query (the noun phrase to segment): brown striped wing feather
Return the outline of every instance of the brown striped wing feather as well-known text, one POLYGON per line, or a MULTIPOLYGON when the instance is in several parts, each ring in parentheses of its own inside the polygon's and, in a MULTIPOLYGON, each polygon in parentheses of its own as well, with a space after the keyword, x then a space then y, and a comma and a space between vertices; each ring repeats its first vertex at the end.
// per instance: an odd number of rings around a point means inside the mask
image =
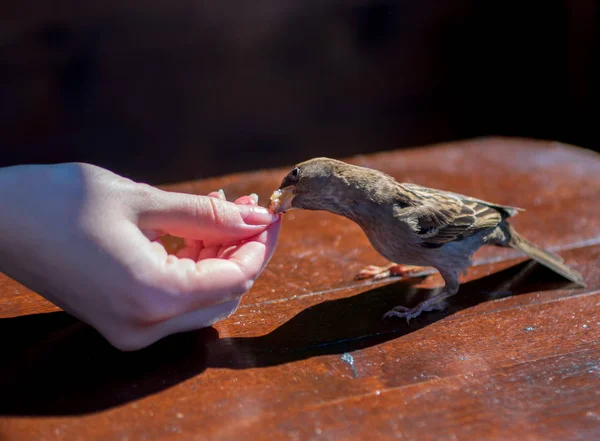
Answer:
POLYGON ((484 229, 494 228, 507 217, 513 216, 522 209, 515 207, 504 206, 451 192, 436 190, 414 184, 401 184, 409 192, 415 204, 405 208, 402 217, 406 218, 417 236, 422 239, 421 245, 427 248, 439 247, 449 242, 460 240, 470 236, 484 229))

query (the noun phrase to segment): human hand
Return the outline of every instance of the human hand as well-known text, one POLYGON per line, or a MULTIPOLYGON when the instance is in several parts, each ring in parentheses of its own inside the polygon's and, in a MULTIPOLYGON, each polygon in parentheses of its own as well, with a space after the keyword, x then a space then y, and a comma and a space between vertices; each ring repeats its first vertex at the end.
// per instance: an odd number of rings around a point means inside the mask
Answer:
POLYGON ((273 255, 278 237, 280 225, 279 217, 258 206, 252 198, 246 196, 229 203, 220 192, 202 196, 167 192, 126 179, 99 167, 86 164, 71 163, 48 166, 22 166, 0 169, 0 211, 4 212, 0 220, 0 270, 98 330, 113 345, 122 350, 135 350, 147 346, 168 335, 208 326, 227 317, 235 311, 243 294, 247 292, 273 255), (163 233, 185 238, 185 246, 175 255, 169 255, 159 240, 163 233))

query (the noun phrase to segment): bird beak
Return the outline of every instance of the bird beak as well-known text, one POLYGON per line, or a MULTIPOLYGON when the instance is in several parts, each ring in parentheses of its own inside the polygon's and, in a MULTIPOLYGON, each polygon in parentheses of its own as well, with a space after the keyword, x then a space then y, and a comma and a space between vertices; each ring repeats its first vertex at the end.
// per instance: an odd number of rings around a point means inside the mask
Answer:
POLYGON ((272 194, 270 199, 269 210, 270 210, 277 214, 285 212, 293 208, 292 206, 292 202, 295 196, 294 190, 294 186, 288 186, 277 190, 272 194))

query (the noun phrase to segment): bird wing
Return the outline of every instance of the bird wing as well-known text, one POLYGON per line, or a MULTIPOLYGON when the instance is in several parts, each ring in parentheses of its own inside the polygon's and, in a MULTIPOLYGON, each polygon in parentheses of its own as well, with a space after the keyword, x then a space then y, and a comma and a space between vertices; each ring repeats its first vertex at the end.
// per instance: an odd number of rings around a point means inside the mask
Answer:
POLYGON ((403 184, 404 189, 410 193, 413 203, 397 212, 397 216, 404 218, 417 236, 421 241, 421 246, 428 248, 436 248, 450 242, 460 240, 470 236, 482 230, 495 227, 505 218, 515 214, 518 208, 501 206, 477 199, 455 193, 431 189, 414 184, 403 184))

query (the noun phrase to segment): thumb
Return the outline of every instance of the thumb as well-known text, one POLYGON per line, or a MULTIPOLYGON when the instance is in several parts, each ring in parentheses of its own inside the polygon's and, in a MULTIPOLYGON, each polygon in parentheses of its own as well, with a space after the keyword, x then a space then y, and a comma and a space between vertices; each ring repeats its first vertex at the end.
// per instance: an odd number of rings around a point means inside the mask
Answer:
POLYGON ((144 198, 138 209, 138 227, 143 230, 156 230, 173 235, 189 239, 204 240, 219 243, 232 243, 249 238, 264 231, 266 227, 278 219, 278 215, 272 213, 262 206, 240 205, 213 197, 171 192, 156 189, 149 196, 144 198))

